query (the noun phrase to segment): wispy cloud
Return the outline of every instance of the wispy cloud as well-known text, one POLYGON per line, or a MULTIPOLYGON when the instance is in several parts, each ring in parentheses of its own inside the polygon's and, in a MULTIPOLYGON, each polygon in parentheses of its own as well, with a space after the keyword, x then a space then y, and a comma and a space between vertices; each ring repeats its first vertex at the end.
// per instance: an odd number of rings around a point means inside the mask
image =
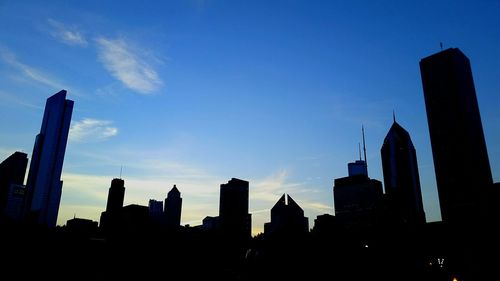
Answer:
POLYGON ((0 47, 0 58, 5 62, 20 72, 26 77, 32 80, 50 87, 56 90, 67 89, 63 84, 52 78, 47 74, 42 71, 36 69, 17 60, 16 56, 11 52, 5 48, 0 47))
POLYGON ((34 109, 43 109, 43 107, 41 106, 29 103, 20 98, 19 97, 12 94, 7 93, 0 90, 0 100, 2 100, 10 104, 15 104, 27 107, 34 109))
POLYGON ((103 141, 108 139, 118 134, 118 128, 111 126, 113 122, 106 120, 102 120, 87 118, 85 118, 80 121, 73 122, 70 129, 69 138, 71 141, 82 142, 88 142, 103 141))
POLYGON ((135 50, 123 39, 112 39, 101 37, 96 39, 99 47, 99 59, 107 70, 117 79, 123 83, 127 87, 139 93, 148 94, 158 90, 163 83, 154 68, 148 63, 146 59, 138 54, 141 50, 135 50))
POLYGON ((69 45, 76 46, 87 47, 88 43, 84 36, 78 31, 76 27, 67 25, 53 19, 48 19, 48 23, 52 28, 51 35, 55 38, 64 43, 69 45))

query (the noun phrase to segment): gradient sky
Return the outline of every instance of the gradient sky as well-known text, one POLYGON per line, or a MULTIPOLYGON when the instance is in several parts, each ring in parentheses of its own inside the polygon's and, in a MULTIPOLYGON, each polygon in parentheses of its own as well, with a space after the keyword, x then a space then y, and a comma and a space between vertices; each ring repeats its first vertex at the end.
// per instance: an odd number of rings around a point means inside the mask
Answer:
POLYGON ((122 164, 126 189, 125 204, 147 204, 149 199, 163 200, 173 185, 177 184, 183 198, 182 224, 198 225, 205 216, 218 215, 219 185, 234 177, 250 181, 250 207, 253 217, 253 233, 261 232, 270 215, 270 209, 283 193, 288 193, 304 210, 311 228, 317 215, 326 213, 333 214, 333 179, 347 176, 347 163, 357 159, 362 123, 365 127, 369 177, 383 181, 380 152, 384 137, 391 125, 393 109, 399 123, 409 131, 417 151, 424 205, 428 221, 441 220, 418 61, 440 50, 440 45, 460 48, 471 61, 478 99, 494 180, 500 182, 500 1, 373 1, 176 1, 0 1, 0 155, 2 160, 18 149, 31 155, 35 136, 39 132, 46 98, 64 88, 75 104, 62 177, 64 181, 58 224, 62 225, 74 216, 97 220, 104 209, 111 180, 119 175, 122 164))

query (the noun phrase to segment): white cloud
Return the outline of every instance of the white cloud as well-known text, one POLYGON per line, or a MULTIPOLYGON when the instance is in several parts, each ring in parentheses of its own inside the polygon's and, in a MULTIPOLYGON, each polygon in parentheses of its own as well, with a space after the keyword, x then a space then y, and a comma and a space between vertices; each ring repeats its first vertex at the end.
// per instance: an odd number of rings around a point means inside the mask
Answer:
POLYGON ((26 77, 40 83, 55 89, 57 90, 66 89, 68 88, 66 87, 48 75, 43 72, 25 64, 17 60, 16 56, 5 48, 0 48, 0 56, 2 60, 22 73, 26 77))
POLYGON ((57 21, 52 19, 48 19, 48 22, 52 28, 51 35, 60 41, 64 43, 69 45, 86 47, 88 44, 84 36, 73 26, 69 26, 57 21))
POLYGON ((127 87, 139 93, 146 94, 156 91, 163 83, 154 68, 142 57, 132 50, 129 44, 124 39, 110 39, 101 37, 96 40, 99 46, 99 58, 105 67, 114 77, 120 81, 127 87))
POLYGON ((101 141, 106 140, 118 134, 118 128, 111 126, 113 122, 112 121, 92 119, 90 118, 85 118, 82 120, 73 122, 70 129, 69 138, 72 141, 80 142, 97 141, 101 141))

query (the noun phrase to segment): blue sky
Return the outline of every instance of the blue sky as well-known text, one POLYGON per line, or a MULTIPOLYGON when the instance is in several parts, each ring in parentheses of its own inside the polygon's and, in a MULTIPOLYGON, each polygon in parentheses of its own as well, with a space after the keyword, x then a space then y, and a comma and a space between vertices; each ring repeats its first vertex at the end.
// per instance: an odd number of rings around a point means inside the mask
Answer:
POLYGON ((440 220, 435 178, 418 63, 421 58, 439 51, 441 41, 445 48, 457 47, 470 57, 494 180, 500 182, 500 96, 500 1, 415 1, 411 4, 395 1, 239 1, 0 1, 0 155, 3 159, 18 149, 31 155, 34 139, 39 130, 46 98, 64 88, 75 103, 62 178, 64 182, 58 225, 75 216, 97 220, 104 209, 111 179, 119 176, 121 165, 126 187, 125 203, 147 204, 149 199, 162 200, 175 183, 183 196, 182 224, 198 225, 205 216, 218 214, 219 185, 234 177, 250 181, 250 209, 253 213, 253 233, 262 231, 264 222, 269 221, 269 210, 283 193, 289 193, 304 210, 311 228, 316 215, 333 212, 333 180, 347 175, 347 163, 357 159, 362 123, 365 127, 370 177, 383 181, 380 154, 381 143, 391 125, 393 109, 399 123, 409 131, 417 151, 427 221, 440 220))

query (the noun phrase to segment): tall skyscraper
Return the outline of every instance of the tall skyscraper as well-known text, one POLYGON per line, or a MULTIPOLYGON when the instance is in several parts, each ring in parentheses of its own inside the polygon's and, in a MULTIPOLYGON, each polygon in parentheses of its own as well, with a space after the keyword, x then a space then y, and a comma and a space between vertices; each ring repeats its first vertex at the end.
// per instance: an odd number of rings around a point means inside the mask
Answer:
POLYGON ((106 209, 105 211, 101 213, 100 222, 99 227, 106 231, 116 229, 120 214, 123 207, 125 191, 124 180, 120 178, 115 178, 111 180, 111 185, 109 189, 108 194, 106 209))
POLYGON ((416 151, 410 137, 409 133, 402 127, 398 124, 394 117, 394 121, 384 140, 381 150, 382 164, 384 179, 385 192, 389 202, 390 209, 390 213, 396 218, 398 223, 409 224, 420 224, 425 223, 425 215, 423 207, 418 168, 417 164, 416 151))
POLYGON ((108 196, 106 208, 106 212, 114 212, 118 211, 123 207, 125 191, 124 182, 124 180, 120 178, 114 178, 111 183, 111 185, 108 192, 108 196))
POLYGON ((165 200, 165 206, 164 213, 165 211, 166 222, 167 226, 172 227, 179 227, 181 220, 182 200, 181 195, 175 184, 172 189, 168 193, 167 197, 165 200))
POLYGON ((221 231, 230 238, 237 240, 247 239, 251 237, 251 216, 248 212, 249 200, 248 202, 249 194, 249 182, 240 179, 232 178, 228 183, 220 185, 220 195, 219 218, 221 231))
POLYGON ((56 225, 63 184, 61 180, 61 175, 73 108, 74 102, 66 99, 66 91, 62 90, 54 95, 47 99, 41 129, 35 141, 27 182, 27 192, 25 208, 30 221, 51 227, 56 225))
POLYGON ((456 222, 474 220, 480 213, 481 205, 486 189, 492 185, 492 177, 474 85, 469 59, 458 48, 450 48, 420 60, 420 67, 429 129, 433 155, 436 178, 442 217, 443 221, 456 222))
POLYGON ((7 203, 10 185, 23 185, 25 175, 28 161, 27 154, 25 153, 16 151, 2 162, 0 165, 0 215, 3 211, 7 203))

